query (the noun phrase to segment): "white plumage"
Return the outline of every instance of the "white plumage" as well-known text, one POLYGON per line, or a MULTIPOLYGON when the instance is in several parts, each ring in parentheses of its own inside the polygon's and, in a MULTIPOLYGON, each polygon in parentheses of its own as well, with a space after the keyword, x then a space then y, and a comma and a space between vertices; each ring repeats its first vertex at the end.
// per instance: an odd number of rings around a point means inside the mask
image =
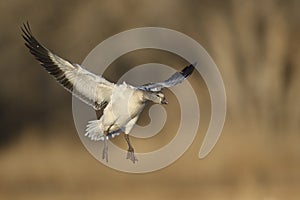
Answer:
POLYGON ((160 104, 168 104, 161 90, 164 88, 174 86, 180 83, 188 77, 193 72, 195 64, 185 67, 181 72, 177 72, 168 79, 162 82, 156 83, 151 83, 141 86, 136 87, 129 85, 124 82, 118 85, 105 80, 102 76, 96 75, 86 70, 77 64, 73 64, 65 60, 54 54, 37 41, 32 34, 28 23, 21 28, 23 32, 23 37, 26 45, 30 51, 46 70, 66 89, 81 100, 95 109, 96 113, 103 109, 103 115, 96 120, 89 121, 87 125, 85 135, 92 140, 102 140, 105 144, 103 151, 103 158, 108 162, 107 141, 123 132, 128 145, 128 150, 127 159, 128 157, 134 164, 137 160, 134 154, 134 150, 130 142, 128 135, 136 122, 146 103, 149 101, 160 104))

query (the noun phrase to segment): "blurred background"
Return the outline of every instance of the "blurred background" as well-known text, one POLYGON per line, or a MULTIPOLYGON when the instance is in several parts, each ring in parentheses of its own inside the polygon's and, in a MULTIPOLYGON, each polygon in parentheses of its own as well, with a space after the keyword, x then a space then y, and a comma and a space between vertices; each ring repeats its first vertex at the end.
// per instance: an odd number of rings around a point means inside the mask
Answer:
MULTIPOLYGON (((174 1, 170 0, 152 1, 112 1, 89 0, 85 1, 59 1, 10 0, 0 2, 0 64, 0 121, 0 199, 117 199, 213 199, 257 199, 272 200, 300 198, 300 133, 300 93, 300 0, 258 0, 248 1, 238 0, 212 1, 206 0, 174 1), (148 26, 166 27, 185 33, 203 45, 216 63, 223 77, 226 89, 228 102, 227 118, 221 138, 209 156, 202 160, 197 159, 199 148, 207 129, 210 116, 210 101, 207 89, 199 74, 193 74, 189 80, 197 92, 201 111, 200 129, 197 138, 187 152, 176 162, 170 166, 157 172, 145 174, 126 174, 105 167, 90 155, 81 143, 73 123, 71 103, 71 96, 49 76, 28 52, 20 35, 20 25, 28 20, 35 35, 43 44, 64 58, 80 64, 87 54, 98 44, 110 36, 132 28, 148 26)), ((130 53, 119 58, 104 75, 112 81, 120 77, 121 73, 138 64, 153 62, 167 64, 180 70, 187 62, 163 51, 145 50, 130 53)), ((163 140, 134 140, 137 152, 147 149, 155 149, 166 144, 168 137, 163 140)), ((162 129, 162 136, 166 131, 171 138, 177 123, 169 123, 167 129, 162 129)), ((147 123, 147 111, 138 123, 147 123)), ((176 113, 176 106, 169 104, 167 109, 176 113)), ((119 140, 119 145, 125 147, 124 140, 119 140)))

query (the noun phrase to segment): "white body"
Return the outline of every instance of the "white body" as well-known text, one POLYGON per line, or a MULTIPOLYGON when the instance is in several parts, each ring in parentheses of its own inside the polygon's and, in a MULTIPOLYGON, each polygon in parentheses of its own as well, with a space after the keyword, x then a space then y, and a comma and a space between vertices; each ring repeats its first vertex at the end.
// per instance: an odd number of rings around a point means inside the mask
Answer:
POLYGON ((102 117, 98 120, 90 121, 87 127, 85 135, 89 137, 93 140, 104 140, 104 137, 114 137, 122 132, 129 134, 145 105, 145 102, 143 98, 143 92, 140 90, 125 83, 119 85, 115 85, 112 93, 111 100, 105 108, 102 117), (104 130, 108 132, 105 135, 104 130), (109 136, 106 135, 109 132, 109 136))

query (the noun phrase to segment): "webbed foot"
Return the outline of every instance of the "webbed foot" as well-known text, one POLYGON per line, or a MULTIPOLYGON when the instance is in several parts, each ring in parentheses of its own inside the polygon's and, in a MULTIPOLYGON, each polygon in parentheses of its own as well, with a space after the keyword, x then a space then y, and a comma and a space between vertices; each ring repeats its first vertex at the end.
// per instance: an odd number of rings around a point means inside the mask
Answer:
POLYGON ((132 160, 131 161, 135 164, 135 162, 139 161, 138 160, 135 155, 134 153, 134 149, 133 148, 129 148, 128 150, 126 159, 132 160))

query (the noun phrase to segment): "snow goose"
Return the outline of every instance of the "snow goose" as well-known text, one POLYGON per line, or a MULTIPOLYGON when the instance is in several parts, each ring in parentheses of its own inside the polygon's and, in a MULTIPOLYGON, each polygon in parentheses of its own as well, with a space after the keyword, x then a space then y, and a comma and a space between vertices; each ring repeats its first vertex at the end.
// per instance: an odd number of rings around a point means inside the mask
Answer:
POLYGON ((134 154, 134 149, 130 143, 129 134, 134 125, 147 102, 151 101, 158 104, 168 104, 167 100, 161 90, 178 84, 185 80, 193 71, 196 64, 192 64, 186 67, 180 72, 176 72, 168 79, 162 82, 155 83, 151 83, 141 86, 132 86, 125 83, 119 84, 115 84, 108 81, 101 76, 91 73, 77 64, 72 63, 56 55, 38 42, 32 34, 28 23, 21 26, 22 36, 30 52, 40 63, 63 87, 85 103, 93 107, 97 115, 97 120, 93 120, 88 122, 85 135, 92 140, 104 141, 104 147, 102 153, 102 158, 108 161, 108 140, 124 132, 124 136, 128 146, 127 159, 130 159, 134 164, 137 160, 134 154))

